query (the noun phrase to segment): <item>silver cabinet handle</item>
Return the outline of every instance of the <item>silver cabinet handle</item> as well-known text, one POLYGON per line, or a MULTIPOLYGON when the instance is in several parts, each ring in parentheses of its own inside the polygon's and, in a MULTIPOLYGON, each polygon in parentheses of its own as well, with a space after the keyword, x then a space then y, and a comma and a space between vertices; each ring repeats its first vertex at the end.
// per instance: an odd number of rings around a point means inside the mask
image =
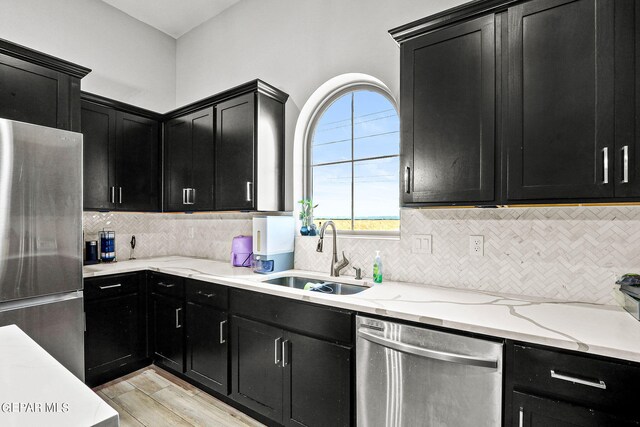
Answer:
POLYGON ((557 373, 553 370, 550 371, 551 378, 561 380, 592 387, 602 389, 606 389, 606 385, 604 381, 600 380, 596 381, 590 381, 577 378, 557 373))
POLYGON ((604 147, 603 150, 603 183, 608 185, 609 181, 609 164, 608 151, 608 147, 604 147))
POLYGON ((519 410, 519 420, 518 425, 519 427, 523 427, 524 423, 524 414, 523 407, 520 407, 519 410))
POLYGON ((246 187, 246 200, 247 202, 251 202, 252 200, 252 182, 248 181, 247 180, 246 187))
POLYGON ((176 329, 181 328, 182 326, 179 321, 179 314, 182 309, 180 308, 176 308, 175 313, 175 319, 176 329))
POLYGON ((119 189, 119 202, 117 203, 122 204, 122 187, 118 187, 119 189))
POLYGON ((115 204, 115 186, 111 186, 113 187, 110 187, 110 203, 115 204))
POLYGON ((274 361, 275 365, 279 365, 281 359, 280 355, 280 351, 281 349, 280 344, 282 340, 280 337, 275 339, 274 344, 274 361))
POLYGON ((203 296, 207 298, 211 298, 215 296, 215 294, 213 293, 207 294, 201 291, 197 291, 197 294, 203 296))
POLYGON ((110 285, 104 286, 99 286, 99 289, 102 290, 114 288, 121 287, 121 284, 119 283, 117 284, 110 285))
POLYGON ((187 204, 186 197, 186 193, 187 189, 185 188, 183 188, 182 191, 182 205, 187 204))
POLYGON ((375 335, 362 328, 358 329, 358 336, 372 342, 394 350, 423 357, 466 365, 491 368, 498 368, 498 359, 482 358, 460 354, 444 352, 416 346, 404 343, 375 335))
POLYGON ((183 189, 183 204, 188 205, 193 205, 195 202, 195 189, 190 188, 187 188, 183 189))
POLYGON ((157 285, 160 286, 167 288, 171 288, 175 286, 175 284, 171 283, 172 284, 167 284, 163 282, 158 282, 157 285))
POLYGON ((196 189, 192 188, 191 191, 191 196, 190 200, 191 204, 195 204, 196 194, 196 189))
POLYGON ((405 169, 404 184, 405 182, 405 192, 409 195, 411 191, 410 186, 410 168, 408 165, 405 169))
POLYGON ((288 346, 289 340, 286 340, 282 342, 282 367, 286 367, 289 363, 288 346))
POLYGON ((629 181, 629 149, 628 145, 624 145, 622 149, 623 161, 623 172, 622 183, 628 183, 629 181))
POLYGON ((221 321, 219 325, 220 338, 219 342, 220 344, 224 344, 226 341, 226 339, 224 337, 224 326, 227 322, 227 320, 223 320, 225 321, 221 321))

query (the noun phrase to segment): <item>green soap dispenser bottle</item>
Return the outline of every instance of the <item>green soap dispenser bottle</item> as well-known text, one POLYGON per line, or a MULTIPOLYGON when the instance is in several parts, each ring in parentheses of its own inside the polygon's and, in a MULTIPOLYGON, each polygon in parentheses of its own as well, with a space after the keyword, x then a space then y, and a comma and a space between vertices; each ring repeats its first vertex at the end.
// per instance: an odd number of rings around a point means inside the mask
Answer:
POLYGON ((373 277, 374 283, 382 283, 383 278, 383 274, 382 263, 380 256, 380 251, 376 251, 376 255, 374 260, 373 269, 373 277))

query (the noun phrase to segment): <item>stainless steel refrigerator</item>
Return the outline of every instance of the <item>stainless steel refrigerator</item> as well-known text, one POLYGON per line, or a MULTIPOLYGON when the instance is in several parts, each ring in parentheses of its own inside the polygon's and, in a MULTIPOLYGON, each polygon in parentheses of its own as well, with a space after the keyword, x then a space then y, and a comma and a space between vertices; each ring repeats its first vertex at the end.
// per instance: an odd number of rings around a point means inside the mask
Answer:
POLYGON ((75 375, 84 381, 84 322, 82 284, 82 134, 13 121, 0 119, 0 326, 16 324, 75 375))

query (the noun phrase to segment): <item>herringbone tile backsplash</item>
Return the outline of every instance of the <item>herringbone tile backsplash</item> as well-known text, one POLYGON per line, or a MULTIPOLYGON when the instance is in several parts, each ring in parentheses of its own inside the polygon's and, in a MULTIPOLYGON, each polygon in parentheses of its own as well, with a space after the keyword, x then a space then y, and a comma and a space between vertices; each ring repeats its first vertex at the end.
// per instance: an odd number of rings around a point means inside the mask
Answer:
MULTIPOLYGON (((339 248, 352 262, 346 275, 354 275, 351 266, 361 267, 365 276, 370 278, 375 250, 381 250, 385 279, 525 295, 602 304, 614 304, 611 292, 616 276, 629 272, 640 272, 640 207, 559 207, 555 208, 463 209, 402 209, 400 239, 339 238, 339 248), (411 235, 432 234, 433 254, 412 254, 411 235), (484 257, 469 256, 469 235, 484 235, 484 257)), ((136 258, 169 255, 195 256, 228 261, 232 236, 251 233, 251 214, 138 214, 85 212, 84 217, 85 239, 94 239, 102 228, 116 230, 118 257, 125 260, 129 257, 128 242, 134 233, 138 242, 136 258)), ((316 253, 317 237, 297 236, 296 242, 295 268, 328 273, 331 253, 331 239, 325 243, 325 253, 316 253)))

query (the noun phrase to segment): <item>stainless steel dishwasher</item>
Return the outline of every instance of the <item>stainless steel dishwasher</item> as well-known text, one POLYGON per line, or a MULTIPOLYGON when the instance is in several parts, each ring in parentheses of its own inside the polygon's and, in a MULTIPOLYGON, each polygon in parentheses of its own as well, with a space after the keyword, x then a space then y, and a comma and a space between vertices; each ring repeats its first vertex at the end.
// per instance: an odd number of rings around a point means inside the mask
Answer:
POLYGON ((356 324, 357 338, 356 380, 357 384, 357 425, 364 427, 384 426, 389 427, 467 427, 500 426, 502 417, 502 343, 357 316, 356 324))

